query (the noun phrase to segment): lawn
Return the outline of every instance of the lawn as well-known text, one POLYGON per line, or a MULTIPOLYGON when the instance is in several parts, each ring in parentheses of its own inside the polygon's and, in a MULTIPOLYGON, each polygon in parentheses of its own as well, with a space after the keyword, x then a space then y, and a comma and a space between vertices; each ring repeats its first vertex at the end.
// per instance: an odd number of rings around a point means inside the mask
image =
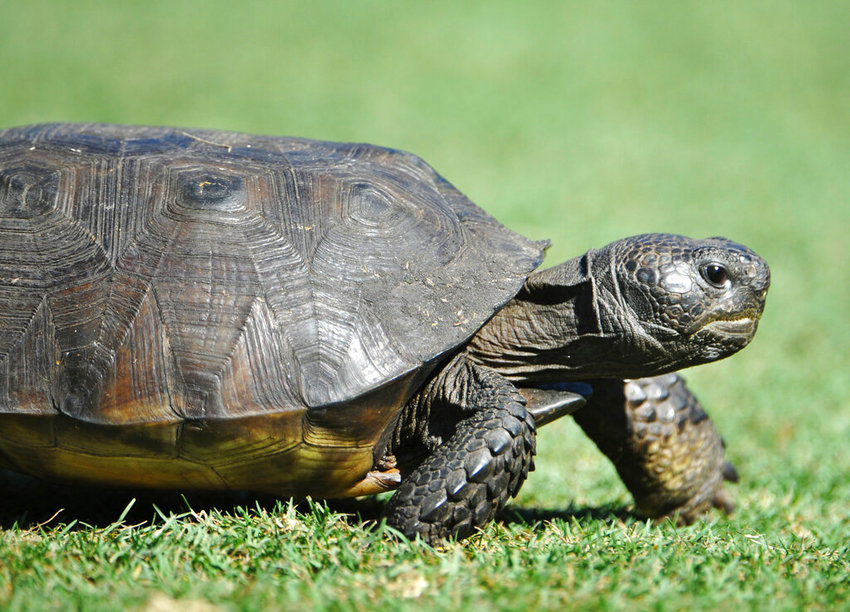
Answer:
POLYGON ((689 527, 639 520, 615 472, 571 421, 558 422, 541 431, 536 471, 499 521, 471 539, 436 549, 390 538, 375 525, 376 503, 292 506, 287 500, 111 493, 93 510, 90 492, 20 484, 0 512, 0 609, 160 610, 351 609, 718 609, 836 609, 850 605, 850 381, 850 247, 850 4, 830 1, 597 3, 555 2, 248 2, 151 0, 116 3, 35 1, 6 3, 0 25, 0 127, 45 121, 97 121, 191 126, 381 144, 415 152, 505 224, 534 238, 551 238, 550 264, 629 234, 651 231, 727 236, 750 245, 771 263, 773 283, 758 337, 741 355, 685 373, 725 438, 742 480, 733 490, 739 510, 689 527))

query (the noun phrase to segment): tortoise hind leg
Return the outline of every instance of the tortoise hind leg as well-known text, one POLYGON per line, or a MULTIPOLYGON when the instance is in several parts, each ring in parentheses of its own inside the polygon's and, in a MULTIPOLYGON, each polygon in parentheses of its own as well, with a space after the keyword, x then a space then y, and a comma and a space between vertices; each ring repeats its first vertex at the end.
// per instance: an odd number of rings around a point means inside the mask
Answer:
POLYGON ((723 441, 697 399, 687 387, 683 378, 675 373, 630 381, 614 380, 594 381, 594 391, 586 406, 574 414, 575 419, 585 432, 614 464, 623 481, 633 496, 638 510, 646 516, 653 518, 678 513, 679 520, 688 523, 697 519, 713 506, 730 513, 735 507, 723 485, 724 480, 738 481, 734 467, 725 460, 723 441))
POLYGON ((533 465, 536 437, 534 420, 524 407, 522 398, 511 384, 500 376, 483 368, 475 374, 485 382, 483 387, 473 386, 464 408, 472 413, 458 423, 452 435, 435 449, 410 473, 405 475, 400 488, 389 501, 384 511, 388 524, 412 538, 418 535, 431 544, 447 537, 465 538, 489 522, 511 497, 516 495, 533 465))

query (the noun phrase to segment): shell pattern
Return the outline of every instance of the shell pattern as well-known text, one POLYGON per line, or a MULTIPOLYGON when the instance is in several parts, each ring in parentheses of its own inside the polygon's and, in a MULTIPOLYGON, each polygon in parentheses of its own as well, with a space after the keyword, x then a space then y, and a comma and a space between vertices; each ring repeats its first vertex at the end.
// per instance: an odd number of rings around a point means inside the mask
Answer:
POLYGON ((379 147, 173 128, 54 124, 0 131, 0 465, 53 478, 163 487, 229 488, 329 494, 364 475, 399 410, 443 355, 460 345, 518 290, 527 274, 541 262, 543 247, 505 229, 413 155, 379 147))

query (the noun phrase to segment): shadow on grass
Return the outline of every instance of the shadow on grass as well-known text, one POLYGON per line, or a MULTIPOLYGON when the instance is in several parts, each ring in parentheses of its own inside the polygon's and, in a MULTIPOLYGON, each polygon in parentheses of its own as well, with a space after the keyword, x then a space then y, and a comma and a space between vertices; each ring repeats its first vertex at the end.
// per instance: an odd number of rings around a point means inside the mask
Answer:
POLYGON ((280 499, 272 496, 234 492, 190 492, 182 493, 157 490, 79 486, 55 484, 0 470, 0 529, 9 529, 16 525, 21 529, 28 529, 43 525, 47 527, 76 523, 79 528, 87 526, 99 528, 105 527, 117 521, 132 502, 132 506, 123 519, 125 524, 150 524, 160 513, 166 515, 214 509, 229 513, 239 507, 254 508, 258 503, 261 508, 272 510, 280 499))
POLYGON ((628 507, 620 504, 607 504, 595 507, 588 506, 584 507, 578 507, 571 504, 566 508, 557 509, 539 508, 519 508, 509 507, 500 513, 497 519, 507 524, 519 524, 531 526, 552 521, 578 522, 580 524, 590 521, 614 522, 632 520, 644 520, 642 516, 628 509, 628 507))
MULTIPOLYGON (((74 525, 73 530, 89 527, 104 528, 118 520, 132 501, 132 506, 124 517, 124 524, 148 524, 162 519, 157 516, 215 510, 225 513, 233 513, 238 508, 273 510, 279 502, 287 503, 288 499, 269 495, 235 492, 193 492, 181 493, 155 490, 59 485, 0 470, 0 530, 15 527, 25 530, 40 526, 51 527, 74 525)), ((509 507, 498 516, 498 520, 508 524, 533 525, 557 520, 585 522, 592 520, 611 521, 624 520, 637 517, 622 505, 606 505, 598 507, 571 507, 564 509, 519 508, 509 507)), ((346 522, 353 526, 368 522, 377 523, 380 519, 387 496, 354 499, 327 500, 329 510, 344 514, 346 522)), ((309 513, 309 504, 305 501, 296 503, 296 509, 309 513)))

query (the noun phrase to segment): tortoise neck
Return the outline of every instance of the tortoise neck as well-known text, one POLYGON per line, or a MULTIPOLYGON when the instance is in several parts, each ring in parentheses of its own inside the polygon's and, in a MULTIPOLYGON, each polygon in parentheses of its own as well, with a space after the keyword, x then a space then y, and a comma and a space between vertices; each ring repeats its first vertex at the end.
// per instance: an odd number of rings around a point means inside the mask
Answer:
MULTIPOLYGON (((603 377, 640 377, 628 356, 635 353, 637 342, 643 355, 653 352, 653 346, 647 346, 647 337, 634 322, 631 311, 620 297, 610 264, 610 253, 604 249, 588 253, 559 265, 530 275, 518 295, 485 324, 471 340, 466 349, 471 360, 493 369, 520 386, 603 377)), ((642 362, 653 370, 658 368, 651 360, 642 362)))
POLYGON ((567 261, 558 266, 532 274, 516 297, 490 319, 470 341, 467 351, 472 360, 495 370, 514 382, 546 382, 550 377, 556 380, 565 380, 565 373, 580 376, 586 365, 578 359, 566 365, 551 358, 554 353, 573 354, 576 347, 587 337, 599 335, 599 323, 594 303, 594 287, 588 268, 587 255, 567 261))

